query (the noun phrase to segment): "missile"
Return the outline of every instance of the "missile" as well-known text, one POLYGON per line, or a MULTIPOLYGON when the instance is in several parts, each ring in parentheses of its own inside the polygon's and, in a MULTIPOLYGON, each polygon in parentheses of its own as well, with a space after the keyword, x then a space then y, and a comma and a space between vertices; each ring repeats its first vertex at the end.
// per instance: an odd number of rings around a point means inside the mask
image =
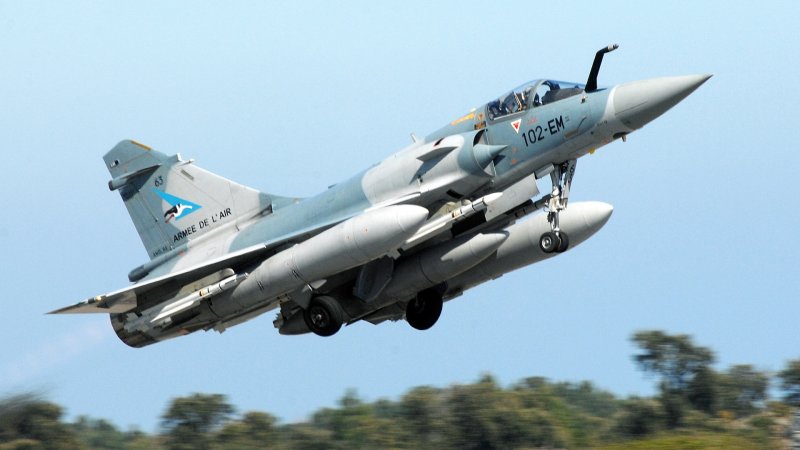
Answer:
POLYGON ((154 324, 159 322, 159 320, 169 317, 197 305, 202 300, 206 300, 239 283, 248 277, 242 273, 241 275, 234 275, 212 285, 199 290, 180 300, 170 303, 162 308, 159 312, 150 322, 154 324))
POLYGON ((309 239, 268 258, 252 271, 248 279, 231 292, 230 300, 215 301, 215 312, 221 316, 241 313, 253 307, 256 303, 283 295, 316 281, 366 263, 387 254, 396 252, 408 238, 415 234, 427 219, 428 209, 413 205, 394 205, 370 211, 347 220, 309 239))
MULTIPOLYGON (((517 223, 505 229, 509 236, 497 249, 495 253, 474 267, 449 280, 446 297, 452 298, 465 290, 487 281, 494 279, 514 270, 557 255, 557 253, 546 254, 539 248, 539 237, 544 233, 551 230, 545 214, 538 214, 525 221, 517 223)), ((613 206, 602 202, 576 202, 560 213, 560 229, 568 235, 571 249, 591 237, 605 225, 613 211, 613 206)))
POLYGON ((238 325, 267 312, 275 308, 271 303, 262 303, 262 304, 249 311, 246 312, 238 316, 227 319, 214 324, 204 329, 207 331, 212 329, 220 333, 222 333, 233 326, 238 325))
POLYGON ((234 274, 222 280, 209 285, 195 291, 179 299, 166 301, 144 311, 141 317, 125 322, 124 327, 125 331, 131 332, 136 331, 145 331, 154 326, 163 327, 169 326, 172 322, 172 317, 180 313, 195 307, 202 301, 207 300, 239 284, 247 278, 247 274, 234 274))
POLYGON ((484 210, 503 195, 501 192, 495 192, 484 196, 472 202, 462 206, 444 215, 427 222, 411 237, 404 242, 403 249, 408 249, 420 242, 428 239, 433 236, 449 229, 456 223, 484 210))

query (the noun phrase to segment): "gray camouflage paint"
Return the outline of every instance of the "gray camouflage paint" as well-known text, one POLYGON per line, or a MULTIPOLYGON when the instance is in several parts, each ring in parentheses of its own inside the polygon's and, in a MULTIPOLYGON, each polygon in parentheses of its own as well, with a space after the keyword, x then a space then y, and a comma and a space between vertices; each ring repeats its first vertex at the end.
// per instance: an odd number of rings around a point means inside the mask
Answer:
MULTIPOLYGON (((418 210, 393 205, 415 205, 434 219, 450 212, 455 205, 496 192, 538 192, 537 188, 519 190, 520 181, 551 165, 578 158, 644 125, 691 93, 710 76, 691 76, 646 80, 588 93, 568 82, 573 94, 549 104, 537 105, 529 98, 546 84, 546 79, 528 83, 526 109, 490 120, 498 101, 486 104, 358 174, 311 198, 297 199, 262 193, 216 175, 178 157, 166 155, 132 141, 122 141, 103 158, 112 177, 108 187, 119 191, 151 260, 130 272, 134 286, 54 312, 110 312, 113 326, 122 340, 136 347, 197 330, 214 328, 219 331, 280 306, 282 311, 275 326, 303 331, 295 313, 309 301, 313 288, 336 296, 352 322, 361 318, 375 323, 402 317, 405 291, 392 285, 368 303, 353 297, 351 287, 363 265, 388 253, 396 262, 372 266, 380 271, 398 267, 398 276, 417 288, 449 278, 441 285, 446 299, 455 297, 468 288, 552 255, 543 255, 532 238, 550 228, 542 216, 514 225, 516 219, 537 209, 504 202, 504 211, 494 212, 489 223, 461 232, 458 242, 439 234, 402 254, 393 250, 423 224, 402 216, 418 210), (366 239, 359 232, 341 229, 355 218, 362 218, 362 231, 375 227, 371 242, 392 244, 342 265, 338 239, 366 239), (148 326, 146 320, 176 301, 206 286, 214 286, 219 294, 172 315, 162 327, 148 326), (442 265, 426 270, 409 263, 416 256, 428 266, 439 260, 442 265), (417 228, 393 232, 392 223, 404 220, 417 228), (297 266, 294 255, 301 255, 305 265, 297 266), (457 258, 447 265, 444 258, 457 258)), ((575 204, 565 213, 564 230, 574 234, 573 245, 584 241, 606 223, 611 213, 610 204, 575 204)))

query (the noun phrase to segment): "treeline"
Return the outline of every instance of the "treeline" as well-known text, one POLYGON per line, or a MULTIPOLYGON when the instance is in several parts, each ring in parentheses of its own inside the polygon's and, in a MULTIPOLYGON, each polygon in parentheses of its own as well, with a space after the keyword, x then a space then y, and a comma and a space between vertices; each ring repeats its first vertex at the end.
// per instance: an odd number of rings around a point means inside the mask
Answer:
POLYGON ((631 337, 639 350, 633 357, 640 370, 653 375, 659 387, 657 396, 620 398, 589 383, 557 383, 538 377, 527 378, 507 387, 500 386, 490 374, 473 383, 442 388, 424 386, 411 389, 396 401, 383 399, 372 402, 362 401, 354 390, 347 391, 336 406, 315 411, 308 422, 284 424, 267 412, 252 411, 239 414, 222 394, 196 394, 171 400, 162 416, 158 434, 120 430, 107 420, 81 417, 70 423, 62 421, 62 407, 31 395, 9 397, 0 402, 0 449, 334 449, 435 448, 439 449, 548 448, 777 448, 789 446, 794 428, 793 408, 800 407, 800 359, 792 361, 774 377, 749 365, 736 365, 721 371, 713 368, 715 357, 710 349, 696 345, 689 336, 647 330, 631 337), (780 399, 769 399, 768 388, 772 382, 783 394, 780 399))

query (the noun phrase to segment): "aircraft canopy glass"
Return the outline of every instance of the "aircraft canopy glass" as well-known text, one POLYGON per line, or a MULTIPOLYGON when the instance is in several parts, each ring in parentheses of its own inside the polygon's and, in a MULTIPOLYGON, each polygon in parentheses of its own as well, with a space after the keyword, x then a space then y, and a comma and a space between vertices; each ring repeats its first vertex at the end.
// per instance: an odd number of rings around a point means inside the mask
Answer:
POLYGON ((487 105, 487 112, 489 120, 495 120, 530 109, 558 101, 584 92, 585 84, 552 80, 535 80, 524 84, 501 96, 487 105))

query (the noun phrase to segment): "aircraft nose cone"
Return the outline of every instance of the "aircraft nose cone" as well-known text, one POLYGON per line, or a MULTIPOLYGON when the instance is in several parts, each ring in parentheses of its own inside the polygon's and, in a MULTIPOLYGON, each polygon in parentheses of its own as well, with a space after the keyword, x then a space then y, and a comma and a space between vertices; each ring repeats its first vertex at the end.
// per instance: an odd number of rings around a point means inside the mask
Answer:
POLYGON ((657 78, 626 83, 618 86, 614 93, 613 103, 616 116, 623 124, 632 129, 638 129, 658 117, 685 98, 711 77, 711 74, 681 76, 657 78))

